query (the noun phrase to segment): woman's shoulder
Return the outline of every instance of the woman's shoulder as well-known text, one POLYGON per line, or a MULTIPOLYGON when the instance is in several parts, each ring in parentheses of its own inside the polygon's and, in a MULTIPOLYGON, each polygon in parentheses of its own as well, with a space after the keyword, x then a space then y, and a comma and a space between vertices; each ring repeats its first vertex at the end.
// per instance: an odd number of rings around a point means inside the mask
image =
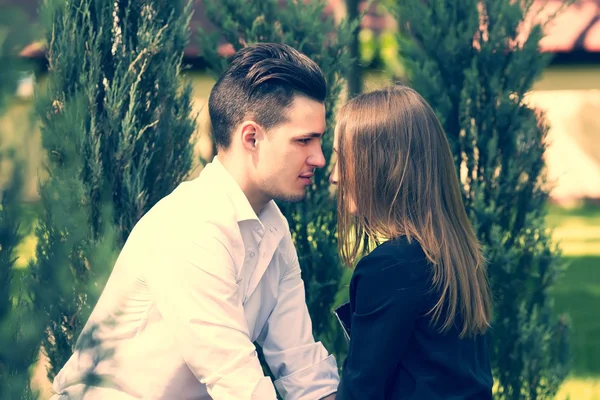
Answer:
POLYGON ((359 304, 354 305, 359 312, 378 309, 383 304, 404 308, 410 304, 416 307, 423 301, 430 285, 430 273, 431 269, 426 256, 418 242, 414 240, 409 241, 405 238, 398 238, 383 243, 359 261, 354 271, 350 284, 350 294, 356 298, 358 293, 367 293, 367 296, 362 296, 359 304))
POLYGON ((414 238, 409 241, 407 237, 403 236, 386 241, 379 245, 371 252, 360 260, 355 269, 355 274, 372 276, 387 275, 401 276, 403 275, 413 277, 422 276, 427 272, 428 260, 419 242, 414 238))
POLYGON ((399 236, 401 237, 394 238, 382 243, 362 259, 369 262, 380 261, 395 260, 399 263, 406 264, 423 263, 427 263, 427 258, 420 244, 416 239, 412 238, 410 240, 405 236, 399 236))

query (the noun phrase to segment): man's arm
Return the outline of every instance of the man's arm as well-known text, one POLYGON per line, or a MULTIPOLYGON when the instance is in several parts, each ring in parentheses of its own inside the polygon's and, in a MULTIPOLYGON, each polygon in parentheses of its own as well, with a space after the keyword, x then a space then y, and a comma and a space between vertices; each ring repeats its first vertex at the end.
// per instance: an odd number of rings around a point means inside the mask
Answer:
POLYGON ((253 344, 250 340, 248 329, 239 293, 233 260, 225 244, 226 239, 218 230, 209 226, 199 228, 195 237, 163 238, 166 243, 153 246, 146 258, 147 283, 158 309, 175 338, 181 355, 200 382, 206 385, 210 396, 216 400, 253 399, 276 400, 276 394, 271 380, 264 375, 253 344))
POLYGON ((329 354, 320 342, 316 344, 312 332, 312 325, 305 300, 305 290, 295 250, 292 245, 291 261, 279 285, 279 293, 276 305, 263 331, 257 341, 262 348, 266 360, 273 374, 278 378, 275 382, 277 390, 285 400, 317 400, 329 398, 337 389, 339 378, 335 358, 329 354))

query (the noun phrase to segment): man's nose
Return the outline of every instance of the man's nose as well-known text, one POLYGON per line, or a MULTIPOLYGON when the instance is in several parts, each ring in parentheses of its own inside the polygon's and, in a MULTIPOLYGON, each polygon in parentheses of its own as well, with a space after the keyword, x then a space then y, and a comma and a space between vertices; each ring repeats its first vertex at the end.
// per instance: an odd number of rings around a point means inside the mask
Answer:
POLYGON ((319 146, 319 148, 315 154, 311 156, 308 160, 309 164, 317 168, 322 168, 326 165, 326 161, 323 153, 321 148, 319 146))

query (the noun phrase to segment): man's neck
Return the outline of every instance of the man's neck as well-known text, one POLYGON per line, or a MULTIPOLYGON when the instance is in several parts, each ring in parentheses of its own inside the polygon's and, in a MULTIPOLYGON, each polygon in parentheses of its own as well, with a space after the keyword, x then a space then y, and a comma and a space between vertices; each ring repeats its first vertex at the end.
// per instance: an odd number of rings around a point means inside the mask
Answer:
POLYGON ((239 186, 246 197, 257 216, 259 216, 264 207, 271 199, 266 198, 255 186, 250 177, 243 163, 243 157, 236 157, 230 154, 219 152, 218 159, 223 166, 230 174, 239 186))

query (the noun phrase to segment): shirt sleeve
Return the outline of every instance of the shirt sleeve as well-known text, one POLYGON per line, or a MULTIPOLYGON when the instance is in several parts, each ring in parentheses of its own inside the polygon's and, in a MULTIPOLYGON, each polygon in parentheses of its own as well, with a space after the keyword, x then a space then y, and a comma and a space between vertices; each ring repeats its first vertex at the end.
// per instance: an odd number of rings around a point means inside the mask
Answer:
POLYGON ((278 378, 275 382, 275 386, 282 397, 286 400, 317 400, 336 392, 339 382, 337 366, 334 356, 329 354, 320 342, 315 342, 312 332, 312 325, 305 300, 305 290, 297 257, 294 250, 292 261, 280 282, 277 303, 263 331, 257 341, 262 348, 266 360, 273 374, 278 378))
POLYGON ((259 399, 272 400, 277 399, 271 379, 264 376, 254 345, 251 341, 239 292, 233 260, 228 250, 225 237, 217 229, 201 228, 195 238, 165 238, 166 244, 160 244, 149 250, 150 254, 146 271, 147 284, 158 309, 176 340, 181 355, 190 369, 201 383, 205 384, 212 399, 219 400, 259 399))
MULTIPOLYGON (((367 256, 360 261, 354 272, 351 285, 351 297, 354 291, 354 312, 351 319, 351 335, 348 354, 344 364, 341 382, 338 391, 337 400, 353 400, 358 399, 383 400, 385 396, 386 383, 397 367, 405 351, 416 321, 421 312, 423 293, 423 272, 406 262, 385 254, 380 256, 367 256)), ((421 270, 426 266, 422 262, 421 270)))

